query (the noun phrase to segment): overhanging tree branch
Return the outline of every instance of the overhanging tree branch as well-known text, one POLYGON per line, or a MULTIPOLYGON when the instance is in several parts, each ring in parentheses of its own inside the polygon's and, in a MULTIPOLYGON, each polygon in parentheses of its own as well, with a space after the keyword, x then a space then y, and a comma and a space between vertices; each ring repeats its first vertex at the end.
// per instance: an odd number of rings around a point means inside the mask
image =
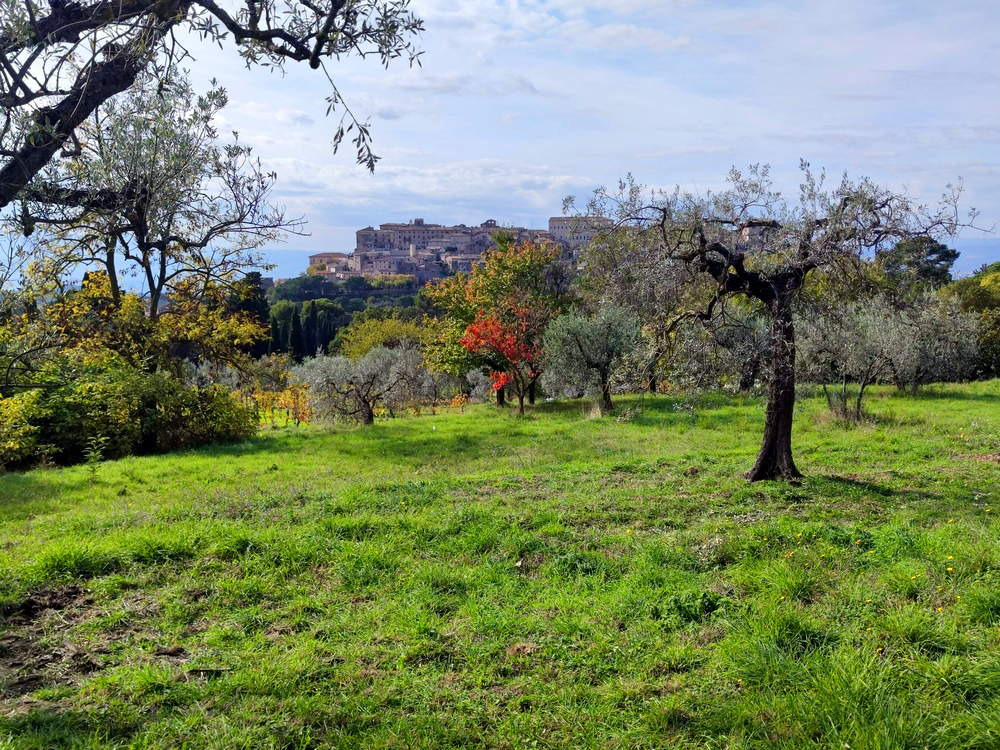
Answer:
POLYGON ((81 72, 75 85, 61 101, 51 106, 41 108, 33 117, 34 122, 23 139, 20 146, 0 169, 0 208, 9 204, 30 181, 70 139, 73 131, 109 98, 126 90, 133 85, 150 60, 149 51, 168 29, 161 27, 154 27, 146 30, 131 48, 115 52, 81 72))
MULTIPOLYGON (((419 64, 419 53, 411 39, 423 29, 422 21, 409 11, 409 0, 289 0, 279 11, 276 0, 243 0, 234 11, 211 0, 6 0, 0 26, 0 207, 7 206, 40 170, 66 148, 74 131, 101 103, 133 86, 141 70, 164 71, 186 54, 171 33, 182 25, 219 44, 231 36, 248 66, 265 65, 281 68, 290 59, 321 69, 325 60, 353 54, 362 57, 377 55, 384 64, 401 56, 419 64)), ((345 117, 333 136, 334 149, 351 132, 360 163, 373 170, 377 158, 371 151, 369 129, 344 106, 345 117)), ((330 109, 343 104, 335 85, 328 99, 330 109)))

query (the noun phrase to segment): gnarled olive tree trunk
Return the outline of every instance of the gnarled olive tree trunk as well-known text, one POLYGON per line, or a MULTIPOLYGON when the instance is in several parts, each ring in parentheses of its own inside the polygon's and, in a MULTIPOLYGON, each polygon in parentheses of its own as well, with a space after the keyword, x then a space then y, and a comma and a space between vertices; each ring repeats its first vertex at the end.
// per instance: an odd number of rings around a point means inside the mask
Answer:
POLYGON ((791 449, 791 441, 795 396, 795 344, 793 323, 789 300, 778 297, 767 305, 771 318, 772 368, 766 410, 764 434, 761 448, 754 466, 746 477, 751 481, 801 478, 801 474, 795 466, 791 449))

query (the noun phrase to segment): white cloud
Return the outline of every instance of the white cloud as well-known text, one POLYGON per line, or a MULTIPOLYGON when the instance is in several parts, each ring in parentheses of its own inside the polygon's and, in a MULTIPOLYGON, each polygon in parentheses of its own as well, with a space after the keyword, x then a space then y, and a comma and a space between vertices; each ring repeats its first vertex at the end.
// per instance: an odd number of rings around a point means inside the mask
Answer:
POLYGON ((583 19, 574 19, 563 23, 553 29, 553 36, 562 43, 575 47, 593 50, 620 51, 624 49, 643 48, 660 51, 676 50, 690 46, 692 42, 685 36, 676 37, 655 29, 632 24, 612 23, 597 25, 583 19))
POLYGON ((277 198, 312 220, 314 236, 302 242, 312 248, 352 241, 343 227, 424 216, 429 220, 474 222, 486 219, 543 223, 566 193, 583 194, 630 171, 646 184, 718 185, 730 166, 769 161, 786 191, 794 191, 800 156, 836 175, 844 169, 935 199, 946 182, 965 176, 969 203, 1000 219, 1000 47, 995 43, 1000 27, 993 2, 974 0, 951 6, 919 0, 902 5, 858 0, 772 0, 767 3, 701 0, 414 0, 414 10, 426 20, 422 69, 347 60, 330 64, 330 71, 350 106, 363 119, 371 117, 375 151, 383 157, 374 176, 355 166, 348 145, 334 158, 329 142, 340 116, 324 117, 327 82, 303 66, 290 66, 286 77, 244 71, 236 54, 196 47, 196 68, 219 77, 232 94, 223 133, 234 126, 278 174, 277 198))

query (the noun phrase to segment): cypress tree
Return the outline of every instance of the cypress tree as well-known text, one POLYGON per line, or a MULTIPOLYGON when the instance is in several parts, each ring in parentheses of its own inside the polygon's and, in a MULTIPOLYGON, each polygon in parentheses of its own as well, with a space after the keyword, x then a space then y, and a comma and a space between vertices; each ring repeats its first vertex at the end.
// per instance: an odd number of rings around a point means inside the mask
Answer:
POLYGON ((291 324, 289 320, 281 324, 281 332, 280 336, 281 344, 281 352, 290 352, 290 338, 291 324))
POLYGON ((323 310, 318 319, 318 350, 325 354, 328 353, 328 345, 336 333, 336 329, 332 322, 332 313, 328 311, 323 310))
POLYGON ((318 307, 314 300, 305 304, 302 311, 305 313, 305 321, 303 327, 304 331, 305 353, 310 356, 315 356, 319 344, 318 307))
POLYGON ((298 309, 296 309, 292 317, 288 348, 295 362, 301 363, 305 352, 305 343, 302 324, 298 309))
POLYGON ((269 353, 274 354, 280 353, 283 349, 283 338, 280 324, 275 316, 270 316, 270 327, 271 339, 269 353))

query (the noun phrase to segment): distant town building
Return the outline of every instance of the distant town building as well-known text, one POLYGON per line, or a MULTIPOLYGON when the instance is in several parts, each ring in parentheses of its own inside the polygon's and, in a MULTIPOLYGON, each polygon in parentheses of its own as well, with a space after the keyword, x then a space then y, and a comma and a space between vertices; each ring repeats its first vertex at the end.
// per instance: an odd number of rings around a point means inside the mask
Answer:
POLYGON ((325 252, 309 256, 309 261, 311 266, 317 266, 322 265, 329 269, 336 267, 347 268, 350 260, 350 255, 345 253, 333 252, 325 252))
POLYGON ((416 218, 407 223, 387 223, 379 225, 378 230, 370 226, 356 232, 356 253, 371 253, 418 256, 432 248, 440 248, 445 252, 480 255, 493 245, 492 234, 499 230, 512 232, 517 242, 552 240, 548 232, 517 227, 502 227, 494 220, 490 219, 475 227, 462 224, 450 226, 426 223, 423 218, 416 218))
POLYGON ((462 224, 450 226, 425 222, 424 218, 416 218, 407 223, 383 223, 376 229, 370 226, 356 232, 356 248, 347 267, 363 274, 382 275, 410 274, 415 276, 422 282, 440 277, 446 272, 469 271, 482 261, 483 254, 494 245, 493 234, 499 230, 512 233, 516 242, 552 242, 549 231, 528 229, 520 227, 503 227, 491 218, 476 226, 462 224))
POLYGON ((309 256, 310 272, 320 276, 329 281, 341 281, 352 275, 359 275, 350 270, 351 255, 338 252, 324 252, 309 256))
POLYGON ((369 226, 356 232, 356 246, 353 253, 326 252, 310 255, 310 271, 334 282, 356 275, 413 275, 422 283, 440 277, 446 273, 462 271, 469 272, 483 261, 483 255, 494 245, 493 236, 498 230, 511 233, 515 242, 560 243, 574 256, 598 232, 611 226, 611 221, 597 217, 554 217, 549 219, 549 230, 541 230, 501 226, 492 218, 476 226, 461 224, 450 226, 425 222, 424 218, 416 218, 406 223, 385 223, 376 228, 369 226))
POLYGON ((592 240, 596 235, 611 228, 613 224, 612 220, 604 217, 588 216, 569 217, 562 216, 558 217, 552 217, 548 219, 549 233, 554 241, 566 244, 575 251, 577 251, 592 240))

